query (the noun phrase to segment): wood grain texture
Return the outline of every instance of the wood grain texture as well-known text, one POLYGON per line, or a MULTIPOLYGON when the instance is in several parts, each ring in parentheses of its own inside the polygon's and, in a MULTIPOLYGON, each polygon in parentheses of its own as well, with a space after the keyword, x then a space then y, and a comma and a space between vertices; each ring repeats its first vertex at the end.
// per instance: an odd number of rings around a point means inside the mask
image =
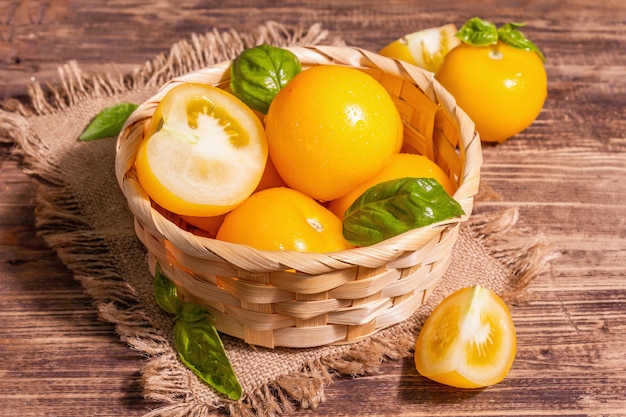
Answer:
MULTIPOLYGON (((530 128, 505 144, 484 146, 483 183, 499 196, 477 204, 476 212, 496 211, 510 207, 520 207, 519 228, 527 233, 508 237, 514 244, 541 232, 560 254, 532 285, 526 297, 511 307, 518 332, 518 354, 512 371, 502 383, 485 390, 466 391, 443 387, 418 376, 411 359, 383 362, 378 374, 355 378, 340 378, 326 390, 327 401, 316 409, 290 413, 294 416, 372 416, 376 415, 421 416, 626 416, 626 130, 626 1, 559 0, 385 1, 235 1, 229 2, 203 1, 23 1, 1 0, 0 5, 0 98, 22 97, 31 81, 55 81, 57 66, 74 59, 88 72, 101 70, 104 64, 115 62, 120 73, 128 73, 156 54, 166 53, 173 42, 207 30, 252 29, 266 21, 306 26, 318 21, 332 34, 351 44, 375 50, 404 33, 453 21, 458 24, 475 15, 501 23, 512 21, 528 22, 524 31, 541 47, 548 58, 549 96, 541 115, 530 128)), ((37 188, 9 156, 10 145, 2 145, 0 163, 0 416, 142 416, 153 404, 142 399, 139 381, 143 358, 120 341, 111 325, 99 321, 90 299, 36 234, 31 201, 37 188)))

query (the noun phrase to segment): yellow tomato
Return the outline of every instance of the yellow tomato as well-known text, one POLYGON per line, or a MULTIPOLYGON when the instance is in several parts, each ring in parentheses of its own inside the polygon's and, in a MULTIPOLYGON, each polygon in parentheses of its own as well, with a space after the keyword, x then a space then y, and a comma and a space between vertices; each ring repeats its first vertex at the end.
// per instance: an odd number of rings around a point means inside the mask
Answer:
POLYGON ((287 185, 319 200, 328 201, 339 197, 373 176, 381 169, 388 158, 399 151, 402 142, 403 130, 399 113, 390 95, 379 82, 367 74, 354 68, 327 65, 304 70, 293 78, 273 99, 265 119, 265 125, 270 157, 287 185))
POLYGON ((547 75, 542 61, 537 53, 516 48, 499 41, 495 44, 488 46, 475 46, 463 43, 448 52, 439 70, 436 74, 436 78, 455 98, 458 104, 470 117, 475 123, 482 140, 488 142, 502 142, 530 126, 540 113, 547 96, 547 75))
POLYGON ((298 191, 284 187, 277 187, 258 191, 245 200, 242 204, 226 215, 216 237, 218 240, 247 245, 260 250, 287 250, 303 252, 316 252, 321 253, 348 249, 352 246, 343 239, 341 221, 331 212, 310 197, 298 191))
POLYGON ((157 204, 174 213, 190 216, 214 216, 226 213, 239 204, 253 192, 259 183, 265 168, 267 157, 267 144, 262 124, 258 118, 249 108, 233 95, 213 86, 189 83, 179 85, 168 92, 157 107, 144 139, 139 146, 135 163, 138 179, 143 189, 157 204))
POLYGON ((449 194, 453 195, 456 189, 454 184, 441 168, 425 156, 421 155, 405 153, 400 153, 391 156, 381 171, 372 178, 356 187, 347 194, 337 199, 330 202, 329 209, 342 219, 345 212, 356 199, 368 189, 375 185, 389 180, 407 177, 418 178, 435 178, 449 194))
POLYGON ((489 289, 479 286, 475 286, 458 290, 444 299, 434 310, 425 322, 416 342, 415 353, 415 365, 420 374, 439 383, 461 388, 478 388, 495 384, 503 380, 512 366, 516 352, 516 337, 514 325, 509 311, 502 299, 489 289))

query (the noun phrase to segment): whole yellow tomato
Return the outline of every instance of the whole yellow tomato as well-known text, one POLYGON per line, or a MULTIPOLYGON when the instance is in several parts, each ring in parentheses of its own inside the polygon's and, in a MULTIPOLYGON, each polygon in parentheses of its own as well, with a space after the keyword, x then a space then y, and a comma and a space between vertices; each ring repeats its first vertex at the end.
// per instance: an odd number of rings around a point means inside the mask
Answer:
POLYGON ((399 152, 403 137, 403 129, 401 117, 389 93, 375 78, 355 68, 330 65, 321 65, 304 70, 294 77, 275 97, 271 103, 265 119, 265 129, 270 156, 278 172, 287 185, 321 201, 328 201, 341 197, 380 171, 390 156, 399 152))
POLYGON ((369 180, 360 184, 347 194, 329 203, 328 208, 340 218, 343 218, 344 214, 351 204, 361 196, 366 190, 375 185, 390 180, 408 177, 415 178, 435 178, 443 188, 452 196, 456 189, 455 185, 441 168, 434 162, 423 155, 404 153, 398 153, 390 157, 381 171, 369 180))
MULTIPOLYGON (((503 41, 496 31, 493 43, 482 45, 464 42, 446 54, 442 65, 436 74, 436 78, 455 98, 458 104, 470 117, 474 122, 482 140, 488 142, 502 142, 530 126, 540 113, 547 96, 547 76, 541 54, 536 48, 522 48, 518 45, 503 41)), ((523 39, 522 46, 530 42, 509 24, 507 33, 514 33, 514 40, 523 39)))
POLYGON ((260 250, 287 250, 303 252, 328 252, 346 250, 353 246, 343 238, 341 220, 326 208, 310 197, 296 190, 285 187, 273 187, 256 192, 232 211, 226 215, 217 233, 216 239, 233 243, 247 245, 260 250))

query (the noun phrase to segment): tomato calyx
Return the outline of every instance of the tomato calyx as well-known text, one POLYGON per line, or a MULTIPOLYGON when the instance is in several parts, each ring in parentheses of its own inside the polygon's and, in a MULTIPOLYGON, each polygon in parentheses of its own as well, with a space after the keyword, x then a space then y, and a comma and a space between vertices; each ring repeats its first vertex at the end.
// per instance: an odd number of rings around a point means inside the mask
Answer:
POLYGON ((537 46, 521 32, 518 28, 525 26, 525 23, 516 23, 512 22, 504 24, 499 28, 494 24, 477 17, 468 20, 459 30, 455 35, 464 43, 474 46, 485 46, 496 45, 500 41, 512 47, 531 52, 535 52, 541 59, 545 63, 545 56, 537 46))

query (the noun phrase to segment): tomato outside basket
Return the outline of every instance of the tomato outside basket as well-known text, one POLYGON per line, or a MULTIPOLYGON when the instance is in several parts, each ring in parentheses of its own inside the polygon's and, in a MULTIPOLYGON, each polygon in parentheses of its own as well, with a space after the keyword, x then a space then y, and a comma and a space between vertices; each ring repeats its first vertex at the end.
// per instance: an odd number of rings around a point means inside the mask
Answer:
POLYGON ((219 331, 258 346, 299 348, 356 342, 410 317, 423 303, 443 276, 449 264, 461 224, 469 218, 478 189, 482 156, 480 138, 468 116, 456 106, 454 98, 435 80, 432 73, 406 63, 357 48, 329 46, 288 47, 301 61, 303 70, 318 65, 340 65, 354 67, 372 76, 382 84, 394 100, 404 124, 404 152, 422 154, 437 163, 458 187, 454 196, 465 212, 464 216, 410 231, 370 246, 323 254, 259 250, 194 234, 180 217, 155 206, 138 182, 134 166, 136 152, 156 107, 170 89, 184 82, 208 83, 230 91, 230 60, 172 79, 130 116, 118 138, 116 160, 116 177, 134 216, 136 233, 148 252, 148 268, 154 274, 156 262, 175 284, 182 300, 197 302, 209 310, 219 331))

